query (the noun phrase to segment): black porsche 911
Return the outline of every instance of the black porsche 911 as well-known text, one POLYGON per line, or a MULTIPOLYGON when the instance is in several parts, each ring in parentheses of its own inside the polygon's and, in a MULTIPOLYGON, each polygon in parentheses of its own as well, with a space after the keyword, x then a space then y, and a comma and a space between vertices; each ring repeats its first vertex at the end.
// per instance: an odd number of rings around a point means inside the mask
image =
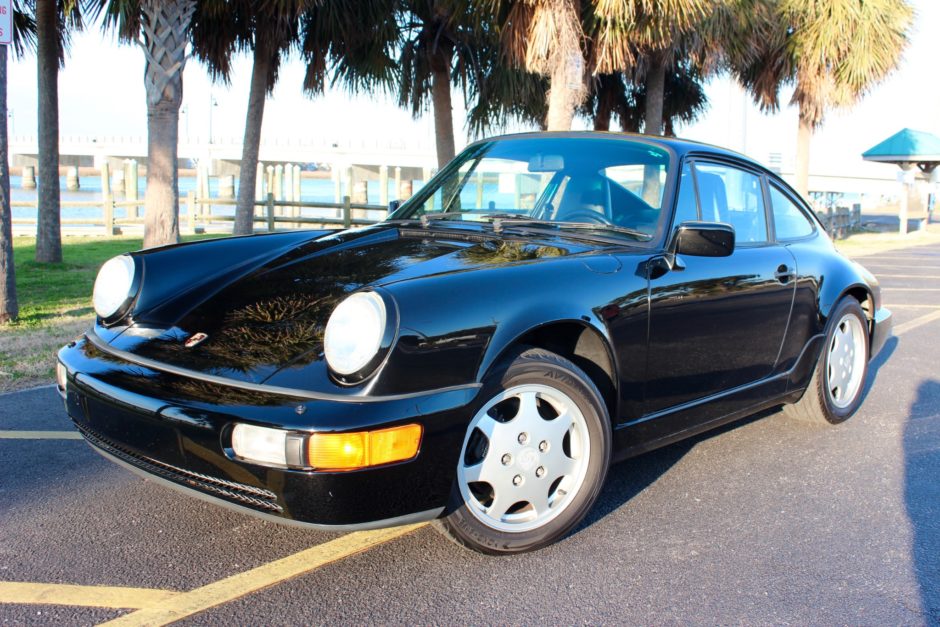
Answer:
POLYGON ((862 401, 870 359, 890 335, 891 319, 873 275, 838 253, 808 206, 780 177, 741 155, 693 142, 595 132, 510 135, 473 144, 379 225, 337 232, 301 231, 213 240, 124 254, 103 264, 93 292, 97 319, 92 330, 59 352, 58 384, 73 422, 95 450, 123 466, 194 495, 284 522, 328 528, 370 528, 433 519, 443 533, 464 546, 492 554, 533 550, 564 537, 583 518, 599 495, 609 464, 778 405, 797 417, 836 425, 851 416, 862 401))

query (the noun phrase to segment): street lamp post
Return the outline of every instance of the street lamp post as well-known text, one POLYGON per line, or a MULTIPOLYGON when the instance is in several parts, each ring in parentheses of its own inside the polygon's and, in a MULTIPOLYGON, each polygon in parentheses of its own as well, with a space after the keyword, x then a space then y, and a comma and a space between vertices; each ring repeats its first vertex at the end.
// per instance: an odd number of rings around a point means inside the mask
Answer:
POLYGON ((213 108, 218 106, 218 103, 215 97, 210 94, 209 105, 208 130, 208 143, 211 144, 213 143, 213 108))

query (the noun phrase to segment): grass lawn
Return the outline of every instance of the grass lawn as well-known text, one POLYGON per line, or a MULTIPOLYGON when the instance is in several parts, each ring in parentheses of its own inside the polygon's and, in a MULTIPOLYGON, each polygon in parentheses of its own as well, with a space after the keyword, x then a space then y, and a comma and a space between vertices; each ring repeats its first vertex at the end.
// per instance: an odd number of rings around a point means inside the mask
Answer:
MULTIPOLYGON (((60 347, 81 334, 91 323, 94 317, 91 301, 92 288, 98 269, 107 259, 122 253, 139 249, 142 244, 141 238, 125 237, 109 238, 90 236, 88 237, 63 237, 63 263, 47 265, 35 263, 35 237, 14 237, 14 251, 17 291, 20 314, 15 322, 0 326, 0 393, 50 383, 54 380, 55 354, 60 347)), ((207 236, 183 237, 188 241, 207 236)))

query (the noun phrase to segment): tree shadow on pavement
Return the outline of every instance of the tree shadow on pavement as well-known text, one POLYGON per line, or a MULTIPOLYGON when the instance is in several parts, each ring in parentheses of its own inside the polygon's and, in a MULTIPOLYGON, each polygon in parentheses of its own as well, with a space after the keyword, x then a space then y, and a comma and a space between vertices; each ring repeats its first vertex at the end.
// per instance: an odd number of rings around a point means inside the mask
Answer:
POLYGON ((904 430, 905 478, 905 501, 913 532, 912 553, 917 580, 920 588, 923 610, 927 617, 927 624, 940 625, 940 381, 926 380, 920 384, 904 430))

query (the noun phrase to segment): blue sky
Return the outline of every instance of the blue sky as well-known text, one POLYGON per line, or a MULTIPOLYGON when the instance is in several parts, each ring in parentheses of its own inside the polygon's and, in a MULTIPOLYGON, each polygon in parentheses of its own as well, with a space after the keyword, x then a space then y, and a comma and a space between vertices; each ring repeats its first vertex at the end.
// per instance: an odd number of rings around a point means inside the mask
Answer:
MULTIPOLYGON (((940 74, 935 67, 940 57, 940 3, 929 0, 914 0, 918 15, 912 42, 898 71, 852 110, 831 112, 812 145, 812 171, 848 174, 856 170, 893 176, 881 166, 861 162, 860 153, 904 126, 940 134, 940 74)), ((134 46, 122 45, 96 28, 76 35, 64 70, 60 74, 60 131, 63 136, 145 136, 146 127, 142 52, 134 46)), ((303 65, 295 59, 283 67, 279 84, 267 104, 262 136, 269 140, 294 138, 299 136, 338 139, 421 142, 433 148, 433 128, 429 114, 415 120, 387 95, 352 96, 337 90, 312 100, 302 94, 303 65)), ((711 107, 697 123, 679 129, 679 136, 724 145, 766 161, 771 152, 781 153, 785 169, 794 152, 797 121, 795 108, 785 107, 775 115, 761 114, 732 82, 718 78, 707 86, 711 107)), ((231 86, 213 84, 199 63, 192 61, 186 67, 181 134, 206 137, 211 102, 215 138, 241 139, 250 77, 250 59, 244 55, 237 60, 231 86)), ((12 113, 11 135, 36 135, 36 59, 31 55, 9 63, 8 105, 12 113)), ((455 122, 458 144, 467 143, 463 111, 456 96, 455 122)))

